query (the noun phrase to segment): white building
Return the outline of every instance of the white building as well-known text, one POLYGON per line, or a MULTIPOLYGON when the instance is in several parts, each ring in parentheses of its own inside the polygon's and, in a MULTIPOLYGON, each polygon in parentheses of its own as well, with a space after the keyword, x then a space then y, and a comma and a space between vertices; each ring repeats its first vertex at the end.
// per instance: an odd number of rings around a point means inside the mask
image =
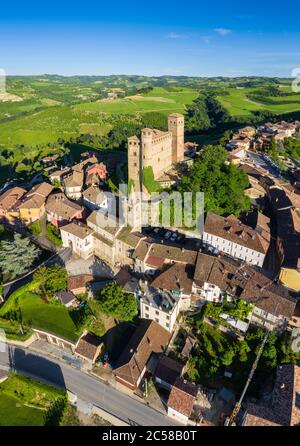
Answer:
POLYGON ((82 195, 83 197, 83 202, 85 206, 92 210, 100 210, 107 211, 108 209, 108 198, 106 194, 101 190, 99 188, 97 185, 91 185, 90 187, 83 191, 82 195))
POLYGON ((64 247, 71 247, 73 252, 82 258, 86 259, 93 255, 93 230, 84 225, 74 224, 76 223, 71 223, 60 228, 62 241, 64 247))
POLYGON ((211 256, 201 253, 199 253, 195 270, 193 286, 193 293, 199 296, 200 300, 213 302, 217 304, 223 301, 224 295, 228 300, 239 298, 253 305, 251 316, 252 323, 265 328, 275 330, 281 330, 285 328, 289 321, 293 317, 296 305, 296 300, 290 296, 286 288, 280 285, 276 284, 257 270, 244 263, 244 264, 231 259, 211 256))
POLYGON ((233 215, 226 218, 215 214, 211 212, 207 212, 202 240, 206 247, 212 247, 232 257, 243 260, 250 264, 262 267, 265 257, 269 247, 269 244, 265 238, 261 236, 258 232, 250 227, 245 225, 233 215))

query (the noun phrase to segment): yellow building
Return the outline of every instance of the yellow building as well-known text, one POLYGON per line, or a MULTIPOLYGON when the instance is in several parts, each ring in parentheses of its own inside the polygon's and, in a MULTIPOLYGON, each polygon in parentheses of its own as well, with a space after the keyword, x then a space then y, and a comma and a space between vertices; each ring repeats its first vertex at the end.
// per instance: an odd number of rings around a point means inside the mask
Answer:
POLYGON ((41 218, 45 213, 45 206, 46 200, 49 195, 53 189, 51 185, 47 183, 41 183, 30 190, 22 199, 17 209, 19 213, 19 219, 27 225, 41 218))
POLYGON ((299 292, 300 290, 300 270, 296 269, 286 268, 282 267, 280 270, 279 281, 285 286, 291 289, 299 292))

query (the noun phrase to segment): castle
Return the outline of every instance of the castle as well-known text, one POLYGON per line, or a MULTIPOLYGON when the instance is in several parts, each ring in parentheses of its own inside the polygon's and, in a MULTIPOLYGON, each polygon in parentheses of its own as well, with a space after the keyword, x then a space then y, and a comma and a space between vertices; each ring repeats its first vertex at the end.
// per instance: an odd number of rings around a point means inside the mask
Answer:
POLYGON ((184 116, 178 113, 174 113, 168 116, 168 131, 166 132, 155 129, 144 128, 141 132, 141 138, 134 136, 128 138, 128 180, 134 182, 134 188, 137 192, 142 190, 142 173, 144 168, 148 167, 152 167, 155 180, 159 179, 163 174, 171 168, 173 163, 183 161, 184 157, 184 116))

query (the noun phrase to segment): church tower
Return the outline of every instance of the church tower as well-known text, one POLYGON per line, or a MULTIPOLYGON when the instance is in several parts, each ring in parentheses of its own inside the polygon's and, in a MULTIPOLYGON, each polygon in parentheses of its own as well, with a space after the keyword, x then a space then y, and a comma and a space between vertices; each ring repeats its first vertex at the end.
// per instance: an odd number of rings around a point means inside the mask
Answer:
POLYGON ((181 162, 184 158, 184 117, 182 114, 174 113, 168 116, 168 129, 172 134, 172 162, 181 162))

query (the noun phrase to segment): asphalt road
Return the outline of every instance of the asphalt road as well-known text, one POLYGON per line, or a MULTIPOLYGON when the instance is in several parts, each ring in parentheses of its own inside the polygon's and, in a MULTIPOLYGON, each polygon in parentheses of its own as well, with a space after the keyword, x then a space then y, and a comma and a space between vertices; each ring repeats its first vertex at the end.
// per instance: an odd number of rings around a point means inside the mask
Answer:
POLYGON ((269 172, 272 175, 277 178, 280 174, 280 169, 276 166, 272 165, 262 154, 250 151, 247 152, 254 166, 256 165, 263 168, 269 172))
POLYGON ((4 368, 8 366, 13 370, 17 371, 26 375, 40 379, 52 384, 58 387, 67 389, 75 394, 81 399, 98 407, 106 411, 131 425, 154 426, 169 426, 180 425, 161 413, 131 397, 103 383, 97 379, 79 370, 60 362, 32 352, 30 350, 6 345, 6 352, 0 352, 0 368, 4 368))

